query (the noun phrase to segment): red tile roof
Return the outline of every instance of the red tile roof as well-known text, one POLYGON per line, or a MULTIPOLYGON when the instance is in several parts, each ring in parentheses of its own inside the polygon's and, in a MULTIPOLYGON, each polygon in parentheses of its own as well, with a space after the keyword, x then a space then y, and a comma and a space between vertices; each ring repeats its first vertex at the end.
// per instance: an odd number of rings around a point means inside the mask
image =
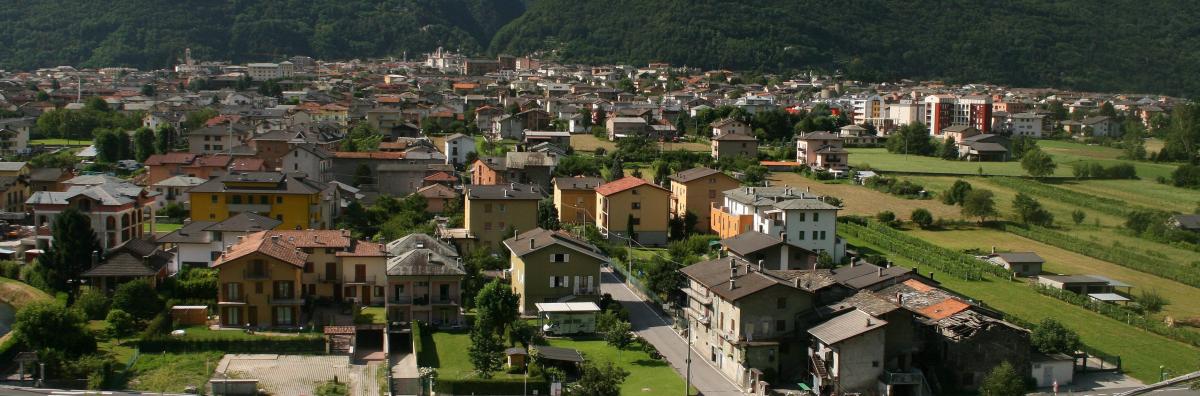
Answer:
POLYGON ((363 241, 359 241, 353 245, 353 250, 347 251, 340 251, 336 253, 336 256, 341 257, 383 257, 387 256, 387 252, 383 244, 363 241))
POLYGON ((601 195, 610 195, 643 185, 649 185, 655 188, 663 189, 641 178, 631 176, 627 176, 623 178, 601 185, 595 189, 595 192, 601 195))
POLYGON ((265 231, 271 235, 278 235, 287 242, 301 248, 345 248, 351 246, 351 239, 348 231, 340 230, 279 230, 277 231, 265 231))
POLYGON ((298 267, 303 267, 309 255, 299 250, 297 246, 287 242, 284 238, 272 238, 268 236, 267 231, 260 231, 246 236, 219 256, 210 266, 216 267, 254 253, 260 253, 298 267))
POLYGON ((145 164, 147 166, 155 166, 169 164, 189 164, 193 162, 197 155, 195 154, 184 152, 170 152, 163 154, 156 154, 152 155, 146 159, 145 164))
POLYGON ((423 180, 427 181, 442 182, 442 181, 451 182, 457 181, 458 179, 452 176, 445 172, 437 172, 424 178, 423 180))

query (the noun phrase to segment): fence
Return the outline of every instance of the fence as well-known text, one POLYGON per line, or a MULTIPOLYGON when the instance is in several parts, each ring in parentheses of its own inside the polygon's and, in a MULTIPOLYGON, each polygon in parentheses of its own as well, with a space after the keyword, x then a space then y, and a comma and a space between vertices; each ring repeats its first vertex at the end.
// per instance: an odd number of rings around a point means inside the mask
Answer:
POLYGON ((614 269, 614 275, 631 286, 639 297, 652 301, 660 307, 665 305, 666 301, 661 298, 642 283, 640 279, 629 274, 625 264, 620 262, 616 262, 610 267, 614 269))

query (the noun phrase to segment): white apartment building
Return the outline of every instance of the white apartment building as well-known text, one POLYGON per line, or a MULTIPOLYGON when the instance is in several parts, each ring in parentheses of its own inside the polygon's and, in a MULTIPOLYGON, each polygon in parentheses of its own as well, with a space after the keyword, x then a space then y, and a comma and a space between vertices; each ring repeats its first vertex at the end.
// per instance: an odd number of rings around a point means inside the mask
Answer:
POLYGON ((852 122, 856 124, 870 124, 876 126, 878 130, 883 128, 888 122, 889 118, 888 109, 888 105, 883 98, 877 95, 872 95, 865 98, 854 99, 851 101, 853 108, 853 118, 852 122))
POLYGON ((1009 114, 1006 121, 1006 126, 1013 136, 1024 136, 1038 138, 1042 137, 1045 115, 1034 113, 1017 113, 1013 114, 1009 114))
POLYGON ((915 103, 910 100, 903 100, 902 102, 889 104, 887 108, 887 116, 893 125, 902 126, 918 122, 924 122, 925 111, 925 107, 923 103, 915 103))
POLYGON ((836 236, 836 219, 839 208, 821 201, 818 196, 795 190, 791 187, 742 187, 724 192, 723 208, 714 208, 714 223, 731 222, 739 224, 733 227, 714 225, 721 237, 726 238, 751 230, 774 236, 782 235, 788 243, 816 252, 824 251, 830 254, 835 262, 840 262, 845 253, 845 243, 836 236), (750 220, 749 229, 742 224, 745 220, 750 220))
POLYGON ((247 65, 246 71, 250 78, 256 81, 263 81, 280 78, 291 77, 294 73, 295 69, 294 64, 286 61, 279 63, 251 63, 247 65))

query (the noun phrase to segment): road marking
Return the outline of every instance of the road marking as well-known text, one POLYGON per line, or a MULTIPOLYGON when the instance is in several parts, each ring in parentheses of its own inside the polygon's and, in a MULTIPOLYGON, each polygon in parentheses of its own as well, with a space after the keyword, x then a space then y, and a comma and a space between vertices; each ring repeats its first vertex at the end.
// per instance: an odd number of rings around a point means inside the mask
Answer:
MULTIPOLYGON (((646 301, 642 299, 624 282, 619 280, 610 268, 608 275, 613 278, 618 280, 621 287, 625 288, 635 300, 642 304, 662 323, 668 324, 668 322, 654 310, 653 306, 649 305, 646 301)), ((739 394, 744 394, 741 387, 720 372, 721 371, 705 359, 697 352, 699 359, 692 359, 693 362, 699 360, 712 369, 722 378, 735 388, 739 394)), ((668 325, 668 331, 684 342, 684 345, 689 354, 694 351, 687 344, 687 340, 677 333, 668 325)))

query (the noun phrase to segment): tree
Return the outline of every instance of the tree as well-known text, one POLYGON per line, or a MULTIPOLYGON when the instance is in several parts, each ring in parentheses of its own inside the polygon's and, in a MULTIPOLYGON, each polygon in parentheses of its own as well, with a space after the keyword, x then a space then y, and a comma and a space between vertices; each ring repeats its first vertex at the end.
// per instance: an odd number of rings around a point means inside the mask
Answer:
POLYGON ((1051 318, 1045 318, 1034 327, 1030 338, 1032 346, 1040 352, 1046 354, 1058 353, 1071 354, 1081 347, 1081 343, 1078 334, 1061 323, 1051 318))
POLYGON ((556 230, 560 228, 559 215, 556 207, 555 206, 553 198, 547 198, 540 201, 538 207, 538 227, 549 230, 556 230))
POLYGON ((1043 208, 1038 200, 1020 191, 1013 200, 1013 209, 1021 223, 1042 226, 1050 226, 1053 222, 1053 214, 1043 208))
POLYGON ((518 319, 519 296, 513 293, 507 285, 496 279, 486 285, 480 290, 475 299, 476 314, 475 327, 498 337, 504 334, 514 321, 518 319))
POLYGON ((660 159, 655 161, 651 164, 654 170, 654 183, 660 186, 667 186, 669 182, 670 170, 669 162, 660 159))
POLYGON ((955 160, 959 158, 959 152, 957 144, 955 139, 948 138, 943 140, 942 144, 938 148, 938 156, 943 159, 948 160, 955 160))
POLYGON ((1054 173, 1056 166, 1051 156, 1037 148, 1031 148, 1025 154, 1021 161, 1022 168, 1031 176, 1038 178, 1050 175, 1054 173))
POLYGON ((580 379, 569 388, 569 394, 573 396, 619 396, 621 385, 629 375, 628 371, 616 366, 611 361, 602 365, 589 361, 584 363, 580 379))
POLYGON ((605 181, 612 181, 620 179, 625 177, 624 170, 624 165, 620 155, 615 155, 615 153, 608 169, 608 176, 605 181))
POLYGON ((1072 220, 1076 226, 1080 225, 1084 221, 1086 217, 1086 213, 1079 209, 1077 209, 1071 212, 1072 220))
POLYGON ((900 128, 889 136, 886 142, 886 147, 889 152, 893 153, 923 155, 929 155, 935 153, 935 148, 929 135, 928 129, 923 123, 911 123, 900 128))
POLYGON ((765 180, 769 170, 764 166, 758 164, 754 164, 745 168, 744 173, 744 182, 750 185, 756 185, 760 184, 765 180))
POLYGON ((102 248, 90 224, 89 218, 74 208, 67 208, 56 217, 51 225, 52 235, 54 242, 44 254, 37 258, 45 272, 45 278, 55 290, 68 290, 69 280, 80 280, 80 274, 91 267, 93 254, 98 254, 102 248))
POLYGON ((833 268, 836 263, 834 262, 833 258, 834 257, 824 250, 822 250, 818 253, 817 262, 818 267, 824 269, 833 268))
POLYGON ((896 217, 894 213, 890 211, 884 211, 877 213, 876 218, 877 221, 885 225, 894 226, 896 221, 896 217))
POLYGON ((355 187, 360 187, 364 185, 369 185, 374 184, 374 179, 369 165, 365 163, 361 163, 356 167, 354 176, 352 181, 355 187))
POLYGON ((145 162, 148 157, 156 153, 156 139, 154 131, 149 128, 144 127, 138 129, 134 135, 134 145, 135 159, 139 162, 145 162))
POLYGON ((82 312, 64 306, 57 302, 49 301, 34 301, 17 310, 12 327, 12 334, 18 342, 33 350, 47 349, 57 351, 69 356, 77 356, 94 351, 96 347, 95 340, 85 327, 87 322, 82 312))
POLYGON ((163 310, 163 302, 151 284, 146 279, 137 279, 125 283, 118 286, 112 297, 112 310, 121 310, 128 313, 138 320, 148 320, 152 318, 163 310))
POLYGON ((618 321, 610 326, 604 333, 604 338, 607 344, 616 348, 620 351, 633 342, 633 335, 630 322, 625 321, 618 321))
POLYGON ((168 153, 174 146, 174 139, 176 132, 175 127, 164 123, 155 133, 155 150, 159 153, 168 153))
POLYGON ((143 85, 140 90, 141 95, 149 97, 154 97, 156 93, 156 89, 155 85, 149 83, 143 85))
POLYGON ((966 194, 962 203, 962 207, 961 212, 963 216, 970 217, 978 217, 981 224, 989 217, 997 216, 997 211, 994 204, 993 194, 990 190, 978 189, 973 189, 966 194))
POLYGON ((101 290, 94 288, 90 288, 83 291, 76 299, 72 307, 81 311, 89 320, 103 320, 107 315, 109 308, 109 304, 107 296, 101 290))
POLYGON ((122 147, 129 143, 123 132, 107 130, 102 130, 95 137, 95 143, 97 155, 96 157, 99 162, 106 163, 114 163, 120 160, 128 159, 121 154, 130 151, 128 147, 122 147))
POLYGON ((961 205, 966 196, 972 189, 971 184, 961 179, 957 179, 953 184, 943 195, 942 202, 948 205, 961 205))
POLYGON ((86 100, 84 108, 85 110, 106 113, 111 111, 111 109, 106 101, 102 98, 98 96, 93 96, 86 100))
POLYGON ((1019 375, 1009 362, 1005 361, 993 369, 984 379, 979 389, 980 396, 1024 396, 1026 387, 1023 377, 1019 375))
POLYGON ((131 314, 119 309, 114 309, 109 312, 104 320, 107 322, 107 330, 111 337, 117 340, 117 344, 120 344, 119 340, 133 335, 136 331, 137 321, 131 314))
POLYGON ((500 340, 499 336, 479 327, 472 328, 470 336, 471 344, 468 348, 468 357, 480 378, 491 378, 493 373, 501 370, 504 363, 504 346, 500 340))
POLYGON ((911 221, 919 227, 923 229, 928 228, 934 223, 934 219, 931 213, 927 209, 921 208, 916 208, 911 212, 910 217, 911 221))

